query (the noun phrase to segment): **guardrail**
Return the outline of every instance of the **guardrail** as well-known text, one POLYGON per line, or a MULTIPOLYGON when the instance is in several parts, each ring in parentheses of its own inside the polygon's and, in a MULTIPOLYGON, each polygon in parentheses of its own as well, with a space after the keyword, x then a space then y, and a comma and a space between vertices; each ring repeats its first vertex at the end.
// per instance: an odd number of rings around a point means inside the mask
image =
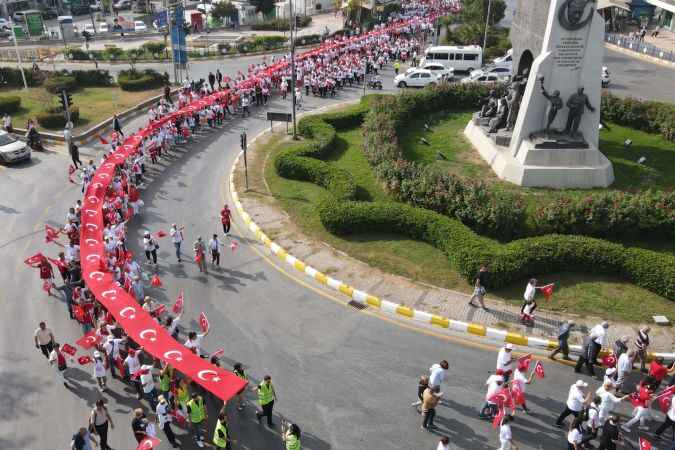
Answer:
POLYGON ((605 35, 605 42, 615 45, 618 47, 640 54, 661 60, 671 63, 675 63, 675 52, 662 49, 654 45, 635 38, 631 39, 628 35, 607 33, 605 35))

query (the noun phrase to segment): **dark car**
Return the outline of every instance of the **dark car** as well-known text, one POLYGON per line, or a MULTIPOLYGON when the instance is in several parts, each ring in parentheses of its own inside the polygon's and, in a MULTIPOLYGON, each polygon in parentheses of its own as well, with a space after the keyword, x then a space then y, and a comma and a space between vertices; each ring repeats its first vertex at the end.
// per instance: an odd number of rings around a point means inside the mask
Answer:
POLYGON ((58 17, 58 13, 56 9, 54 8, 45 8, 41 11, 43 20, 47 20, 54 19, 58 17))

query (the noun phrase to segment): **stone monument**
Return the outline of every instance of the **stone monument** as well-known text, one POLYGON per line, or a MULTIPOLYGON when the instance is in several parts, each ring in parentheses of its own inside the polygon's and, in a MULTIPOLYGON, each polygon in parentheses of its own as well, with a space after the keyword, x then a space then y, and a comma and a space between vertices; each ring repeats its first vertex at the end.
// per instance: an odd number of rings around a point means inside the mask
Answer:
POLYGON ((595 0, 519 0, 510 34, 515 49, 513 54, 514 74, 505 95, 499 98, 495 92, 483 101, 484 105, 465 129, 465 134, 500 178, 522 186, 562 188, 581 188, 608 187, 614 180, 612 164, 598 149, 600 115, 601 71, 604 52, 604 20, 596 11, 595 0))

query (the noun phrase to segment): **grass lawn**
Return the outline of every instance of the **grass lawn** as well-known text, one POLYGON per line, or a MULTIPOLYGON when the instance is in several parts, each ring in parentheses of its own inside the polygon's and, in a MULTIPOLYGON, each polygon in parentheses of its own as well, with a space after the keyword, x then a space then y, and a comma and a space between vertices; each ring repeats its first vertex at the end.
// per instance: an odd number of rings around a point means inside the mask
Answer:
MULTIPOLYGON (((445 254, 430 245, 398 235, 375 233, 342 237, 334 236, 323 227, 314 206, 325 190, 315 184, 280 178, 274 168, 274 157, 287 143, 277 136, 268 143, 261 144, 254 150, 268 153, 266 158, 258 158, 264 162, 265 179, 275 198, 297 226, 306 234, 377 268, 415 280, 458 291, 471 292, 470 286, 451 267, 445 254)), ((648 291, 612 277, 590 276, 583 274, 562 273, 542 275, 541 282, 556 282, 557 286, 552 302, 539 304, 542 309, 586 315, 595 315, 622 321, 645 321, 657 313, 675 317, 675 304, 648 291)), ((358 187, 357 196, 364 201, 389 200, 388 195, 383 191, 361 152, 361 129, 353 129, 338 133, 337 146, 325 161, 347 170, 353 175, 358 187)), ((450 131, 451 127, 435 125, 439 130, 426 137, 431 142, 431 151, 442 151, 448 161, 437 162, 434 156, 428 156, 428 146, 405 151, 418 152, 416 158, 459 171, 463 164, 477 166, 466 162, 463 148, 448 149, 448 142, 462 142, 463 138, 450 131)), ((526 280, 520 280, 505 288, 489 294, 520 305, 526 280)), ((462 114, 456 114, 449 120, 455 124, 455 131, 460 130, 459 121, 466 123, 462 114)), ((259 173, 263 167, 255 168, 251 171, 259 173)), ((414 142, 416 138, 407 138, 407 143, 414 142)))
MULTIPOLYGON (((125 110, 153 96, 161 94, 163 90, 158 89, 136 92, 126 92, 117 87, 87 87, 73 93, 73 102, 80 110, 80 120, 75 125, 75 133, 83 131, 111 116, 116 112, 125 110)), ((56 106, 60 104, 56 95, 48 93, 43 87, 34 87, 27 90, 15 89, 0 90, 0 95, 19 95, 22 100, 20 112, 12 114, 12 119, 14 126, 24 128, 29 118, 35 119, 36 114, 49 106, 56 106)))

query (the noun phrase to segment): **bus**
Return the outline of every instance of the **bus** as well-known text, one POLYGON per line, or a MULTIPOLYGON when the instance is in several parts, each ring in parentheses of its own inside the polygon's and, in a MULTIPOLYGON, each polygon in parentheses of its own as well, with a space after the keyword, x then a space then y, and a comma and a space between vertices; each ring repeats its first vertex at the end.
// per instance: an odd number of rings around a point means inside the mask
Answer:
POLYGON ((441 64, 448 69, 453 69, 455 72, 460 71, 465 71, 470 72, 475 69, 482 68, 483 49, 479 46, 473 45, 471 46, 433 46, 426 49, 425 54, 420 63, 422 66, 426 63, 437 63, 441 64))

